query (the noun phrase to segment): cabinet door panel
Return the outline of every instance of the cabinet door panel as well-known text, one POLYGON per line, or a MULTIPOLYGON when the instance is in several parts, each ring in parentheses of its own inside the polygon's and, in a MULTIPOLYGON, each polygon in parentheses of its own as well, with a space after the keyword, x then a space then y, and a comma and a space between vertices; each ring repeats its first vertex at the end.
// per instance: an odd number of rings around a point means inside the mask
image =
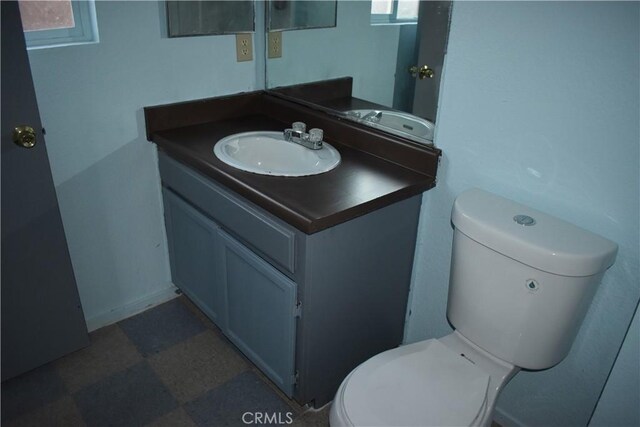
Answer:
POLYGON ((218 226, 176 195, 163 187, 163 196, 172 275, 173 282, 204 312, 220 327, 223 328, 224 289, 216 267, 216 256, 218 233, 218 226))
POLYGON ((221 272, 225 279, 227 308, 226 331, 228 336, 243 352, 247 356, 289 396, 292 396, 294 384, 294 373, 296 284, 227 234, 221 231, 221 272))

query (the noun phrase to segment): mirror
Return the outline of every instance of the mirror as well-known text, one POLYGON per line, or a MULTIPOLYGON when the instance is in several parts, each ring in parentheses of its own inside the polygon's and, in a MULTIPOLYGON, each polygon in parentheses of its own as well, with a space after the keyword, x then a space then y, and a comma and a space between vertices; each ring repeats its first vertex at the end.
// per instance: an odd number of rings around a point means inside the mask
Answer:
POLYGON ((302 29, 332 27, 336 27, 336 16, 337 0, 308 0, 302 1, 272 0, 267 3, 267 31, 282 31, 302 29))
POLYGON ((266 88, 278 96, 286 97, 324 110, 332 114, 392 133, 420 143, 432 143, 438 95, 448 33, 450 1, 385 0, 362 1, 354 0, 340 0, 337 5, 336 27, 330 28, 290 31, 282 33, 282 58, 266 58, 266 88), (411 14, 413 6, 413 20, 409 19, 411 14), (387 8, 379 7, 383 2, 387 8))
POLYGON ((166 8, 168 31, 168 37, 178 37, 223 34, 230 34, 254 31, 254 10, 255 2, 251 0, 221 1, 193 1, 178 0, 174 1, 166 1, 166 8))

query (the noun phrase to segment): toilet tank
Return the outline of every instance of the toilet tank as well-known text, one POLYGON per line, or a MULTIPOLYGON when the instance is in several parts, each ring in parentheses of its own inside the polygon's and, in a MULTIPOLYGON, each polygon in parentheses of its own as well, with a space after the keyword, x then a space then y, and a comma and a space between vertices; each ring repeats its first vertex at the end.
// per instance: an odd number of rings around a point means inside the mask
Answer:
POLYGON ((452 221, 455 228, 452 254, 447 316, 458 332, 486 351, 507 362, 526 369, 545 369, 558 363, 567 355, 602 276, 607 268, 613 264, 617 251, 617 245, 609 240, 564 221, 518 203, 478 189, 470 189, 459 195, 453 206, 452 221))

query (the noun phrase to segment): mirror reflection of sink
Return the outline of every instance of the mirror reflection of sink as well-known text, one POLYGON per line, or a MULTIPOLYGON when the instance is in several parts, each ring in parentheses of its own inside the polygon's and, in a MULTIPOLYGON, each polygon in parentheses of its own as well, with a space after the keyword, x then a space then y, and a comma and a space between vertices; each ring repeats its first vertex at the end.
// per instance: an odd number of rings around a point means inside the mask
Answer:
POLYGON ((256 131, 235 134, 226 137, 218 141, 214 147, 214 154, 223 162, 233 167, 249 172, 265 175, 297 177, 325 173, 337 167, 341 158, 339 152, 325 141, 322 148, 318 150, 313 150, 285 140, 282 132, 264 131, 256 131))
POLYGON ((434 124, 428 120, 409 114, 398 111, 363 109, 357 109, 344 112, 348 117, 366 125, 384 130, 388 132, 420 142, 429 143, 433 140, 434 124))

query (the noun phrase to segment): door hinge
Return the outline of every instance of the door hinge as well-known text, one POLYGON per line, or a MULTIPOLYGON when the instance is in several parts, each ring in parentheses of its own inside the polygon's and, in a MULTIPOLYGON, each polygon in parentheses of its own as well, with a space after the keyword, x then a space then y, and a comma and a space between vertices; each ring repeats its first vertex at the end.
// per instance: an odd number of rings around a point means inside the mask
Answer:
POLYGON ((299 372, 297 369, 292 376, 292 383, 293 385, 297 385, 298 384, 299 376, 299 372))
POLYGON ((302 303, 299 301, 297 301, 295 306, 294 309, 294 317, 300 318, 302 314, 302 303))

